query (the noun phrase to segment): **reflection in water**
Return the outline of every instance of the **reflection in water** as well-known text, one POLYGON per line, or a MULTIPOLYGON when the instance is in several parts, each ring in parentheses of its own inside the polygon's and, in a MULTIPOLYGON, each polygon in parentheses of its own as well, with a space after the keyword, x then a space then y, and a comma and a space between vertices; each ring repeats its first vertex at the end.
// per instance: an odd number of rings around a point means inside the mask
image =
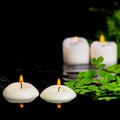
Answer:
POLYGON ((67 81, 73 79, 77 77, 77 73, 79 72, 83 72, 91 69, 90 65, 86 64, 76 65, 65 65, 64 63, 63 68, 63 80, 67 81))

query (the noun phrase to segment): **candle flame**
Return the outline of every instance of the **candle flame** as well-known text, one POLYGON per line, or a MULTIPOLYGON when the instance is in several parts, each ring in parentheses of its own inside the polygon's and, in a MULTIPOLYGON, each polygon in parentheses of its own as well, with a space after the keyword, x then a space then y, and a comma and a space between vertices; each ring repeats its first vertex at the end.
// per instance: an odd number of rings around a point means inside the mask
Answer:
POLYGON ((59 102, 57 105, 58 110, 59 109, 61 108, 61 104, 59 102))
MULTIPOLYGON (((19 78, 19 82, 21 83, 21 89, 22 87, 22 82, 24 82, 22 73, 19 78)), ((20 108, 23 108, 24 106, 24 104, 22 103, 20 103, 20 108)))
POLYGON ((20 103, 20 108, 24 108, 24 104, 22 103, 20 103))
POLYGON ((104 35, 100 35, 100 41, 101 43, 105 42, 105 38, 104 35))
POLYGON ((78 37, 76 35, 73 40, 74 40, 74 43, 78 43, 78 37))
POLYGON ((23 75, 21 73, 19 80, 20 83, 24 82, 23 77, 23 75))
MULTIPOLYGON (((57 83, 57 85, 61 85, 61 81, 60 78, 58 78, 57 83)), ((57 108, 61 109, 59 108, 61 108, 61 104, 59 102, 57 105, 57 108)), ((59 86, 58 90, 58 92, 60 88, 59 86)))
POLYGON ((57 83, 57 85, 61 85, 61 82, 60 78, 58 78, 57 83))

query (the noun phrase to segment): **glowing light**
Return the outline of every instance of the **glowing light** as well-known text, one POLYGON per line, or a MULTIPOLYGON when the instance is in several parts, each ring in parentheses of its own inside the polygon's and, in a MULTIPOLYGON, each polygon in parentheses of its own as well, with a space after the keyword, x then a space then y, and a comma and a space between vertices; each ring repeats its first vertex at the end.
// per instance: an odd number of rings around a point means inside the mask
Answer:
POLYGON ((73 40, 74 40, 74 43, 78 43, 78 37, 76 35, 73 40))
POLYGON ((22 73, 19 78, 19 82, 21 83, 24 82, 22 73))
POLYGON ((22 103, 20 103, 20 108, 24 108, 24 104, 22 103))
POLYGON ((100 35, 100 41, 101 43, 105 42, 105 38, 104 35, 100 35))
POLYGON ((59 109, 61 108, 61 104, 58 103, 57 106, 58 110, 59 109))
POLYGON ((57 85, 61 85, 61 82, 60 78, 58 78, 57 83, 57 85))

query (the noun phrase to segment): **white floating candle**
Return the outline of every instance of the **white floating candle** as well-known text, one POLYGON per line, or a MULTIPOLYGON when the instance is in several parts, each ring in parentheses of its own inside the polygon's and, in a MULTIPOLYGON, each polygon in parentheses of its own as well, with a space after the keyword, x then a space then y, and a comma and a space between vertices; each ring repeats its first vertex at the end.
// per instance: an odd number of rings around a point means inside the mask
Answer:
POLYGON ((69 65, 84 64, 89 64, 89 45, 86 39, 82 37, 69 37, 63 40, 63 59, 64 63, 69 65))
POLYGON ((21 74, 20 79, 20 81, 19 82, 15 82, 8 85, 3 91, 3 96, 8 102, 15 103, 27 103, 32 102, 38 95, 39 97, 39 92, 32 84, 25 82, 23 82, 23 78, 21 74))
POLYGON ((115 42, 111 41, 105 41, 105 39, 103 35, 100 36, 100 41, 94 41, 91 45, 91 49, 90 47, 91 51, 90 49, 91 53, 91 59, 95 57, 96 58, 100 56, 102 56, 104 59, 103 63, 107 66, 109 66, 113 64, 116 64, 117 62, 117 44, 115 42))
MULTIPOLYGON (((40 97, 46 101, 52 103, 59 103, 57 104, 61 103, 64 103, 69 102, 75 98, 76 97, 76 93, 70 88, 64 85, 58 84, 57 85, 53 85, 48 87, 41 92, 40 97)), ((58 80, 59 82, 59 79, 58 80)))

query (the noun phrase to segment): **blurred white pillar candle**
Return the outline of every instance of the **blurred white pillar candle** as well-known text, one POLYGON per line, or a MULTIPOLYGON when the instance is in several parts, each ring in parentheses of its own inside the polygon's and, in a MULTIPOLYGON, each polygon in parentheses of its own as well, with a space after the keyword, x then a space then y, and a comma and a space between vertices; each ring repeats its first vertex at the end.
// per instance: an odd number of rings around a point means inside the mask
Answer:
POLYGON ((100 37, 100 41, 93 41, 92 45, 91 43, 91 49, 90 47, 91 51, 91 59, 95 57, 96 58, 100 56, 102 56, 104 59, 103 63, 107 66, 109 66, 113 64, 116 64, 117 62, 117 44, 115 42, 111 41, 105 41, 104 35, 101 35, 100 37))
POLYGON ((31 84, 23 81, 23 78, 21 74, 19 82, 15 82, 10 84, 6 87, 5 88, 3 91, 3 96, 8 102, 13 103, 27 103, 32 102, 38 95, 39 97, 39 91, 31 84))
POLYGON ((89 46, 88 42, 85 38, 81 37, 69 37, 63 40, 63 58, 64 64, 72 65, 81 64, 89 64, 89 46))
POLYGON ((76 97, 76 93, 70 88, 64 85, 61 85, 60 83, 60 79, 58 79, 58 81, 56 85, 52 85, 48 87, 41 92, 40 97, 44 100, 51 103, 59 103, 57 104, 69 102, 75 98, 76 97))

